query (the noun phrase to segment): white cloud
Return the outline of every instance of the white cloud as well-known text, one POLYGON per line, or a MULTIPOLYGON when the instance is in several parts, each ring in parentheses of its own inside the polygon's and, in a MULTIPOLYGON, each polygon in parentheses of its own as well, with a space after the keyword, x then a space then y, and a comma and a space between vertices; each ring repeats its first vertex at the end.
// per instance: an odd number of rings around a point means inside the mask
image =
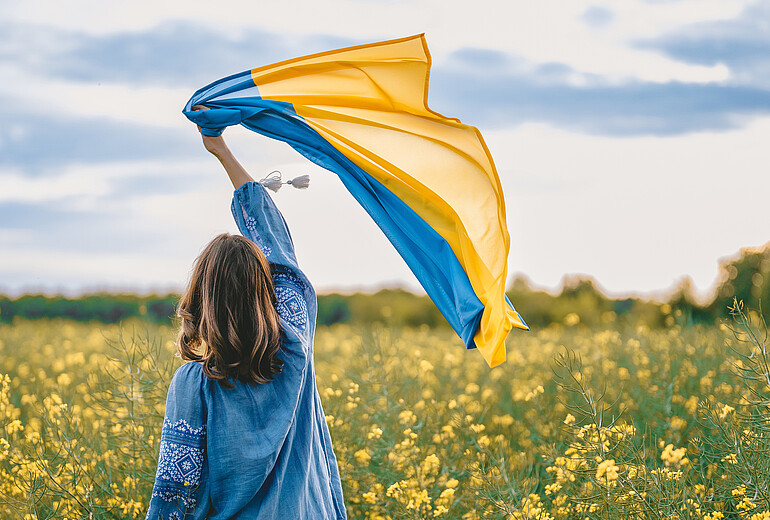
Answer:
POLYGON ((122 179, 129 179, 150 171, 162 171, 164 175, 177 177, 190 176, 191 171, 201 170, 200 162, 172 163, 157 161, 136 161, 94 164, 67 164, 50 173, 35 177, 28 176, 16 171, 0 170, 0 186, 4 187, 0 193, 0 203, 12 202, 36 203, 78 199, 95 199, 115 193, 116 182, 122 179))
MULTIPOLYGON (((148 29, 164 21, 181 19, 208 23, 232 35, 245 28, 259 28, 285 36, 321 34, 371 41, 426 32, 433 55, 439 60, 458 48, 468 46, 494 49, 517 54, 536 62, 562 62, 583 73, 604 75, 608 80, 619 81, 632 78, 649 81, 723 81, 728 71, 722 66, 708 67, 686 64, 650 51, 633 48, 628 42, 641 38, 650 38, 692 22, 720 20, 737 16, 749 0, 688 0, 677 2, 653 3, 640 0, 581 1, 543 0, 536 2, 504 2, 500 0, 479 0, 473 3, 439 0, 371 2, 344 0, 285 2, 230 2, 221 8, 211 10, 210 3, 201 0, 157 2, 146 0, 128 3, 100 2, 81 0, 63 3, 48 0, 18 2, 8 19, 61 27, 96 34, 106 34, 119 31, 148 29), (611 10, 614 16, 612 22, 598 30, 587 25, 581 17, 588 7, 599 5, 611 10)), ((259 56, 254 56, 254 67, 261 64, 259 56)))
POLYGON ((27 233, 21 229, 0 229, 0 244, 4 247, 15 246, 19 244, 29 242, 29 237, 27 233))
POLYGON ((63 199, 76 196, 94 197, 104 195, 109 192, 108 184, 104 178, 88 179, 81 173, 70 173, 58 176, 52 179, 38 179, 27 177, 18 173, 8 173, 0 172, 0 185, 4 186, 0 194, 0 202, 30 202, 35 203, 63 199))
POLYGON ((58 286, 74 291, 89 286, 96 286, 114 288, 120 287, 146 290, 148 286, 179 287, 183 285, 168 282, 179 279, 179 266, 176 258, 152 257, 140 251, 134 254, 92 253, 86 255, 76 252, 52 251, 48 248, 39 246, 16 247, 12 255, 0 255, 0 269, 4 274, 2 282, 4 289, 15 293, 24 287, 37 287, 47 289, 58 286))
POLYGON ((183 127, 187 121, 180 111, 193 92, 185 88, 141 87, 113 84, 84 83, 53 78, 46 75, 44 69, 35 74, 18 67, 0 62, 0 76, 4 77, 0 85, 0 96, 12 100, 22 108, 38 113, 87 118, 96 117, 163 127, 183 127))
POLYGON ((586 273, 594 276, 612 293, 659 290, 672 286, 682 275, 690 275, 703 295, 710 290, 716 278, 718 259, 748 245, 760 245, 768 241, 764 200, 770 185, 766 172, 770 151, 764 144, 770 128, 770 118, 762 118, 740 130, 697 133, 674 137, 614 138, 575 134, 542 125, 525 125, 515 130, 484 133, 496 161, 507 198, 511 239, 510 272, 524 272, 536 283, 557 288, 564 273, 586 273))

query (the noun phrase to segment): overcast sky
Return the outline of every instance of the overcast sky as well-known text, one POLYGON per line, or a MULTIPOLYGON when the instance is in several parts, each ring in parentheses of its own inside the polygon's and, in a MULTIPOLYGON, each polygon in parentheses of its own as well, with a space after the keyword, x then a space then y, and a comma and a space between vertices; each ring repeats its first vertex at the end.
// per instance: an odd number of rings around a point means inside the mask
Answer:
MULTIPOLYGON (((429 96, 430 108, 478 127, 487 141, 503 182, 511 234, 510 277, 522 272, 538 286, 556 288, 565 274, 592 275, 610 294, 662 294, 687 274, 705 296, 717 280, 719 259, 770 240, 767 204, 770 180, 770 2, 723 0, 522 1, 518 0, 330 0, 266 2, 3 0, 0 40, 0 292, 15 294, 28 290, 74 293, 83 290, 181 290, 199 251, 216 233, 237 231, 229 210, 232 188, 216 160, 203 150, 196 129, 180 112, 193 91, 223 76, 305 54, 425 32, 434 59, 429 96)), ((385 286, 419 287, 408 268, 334 175, 311 165, 290 148, 237 127, 224 133, 235 152, 256 179, 277 168, 287 177, 309 173, 313 179, 307 192, 284 187, 275 197, 290 225, 300 263, 319 291, 369 289, 385 286)))

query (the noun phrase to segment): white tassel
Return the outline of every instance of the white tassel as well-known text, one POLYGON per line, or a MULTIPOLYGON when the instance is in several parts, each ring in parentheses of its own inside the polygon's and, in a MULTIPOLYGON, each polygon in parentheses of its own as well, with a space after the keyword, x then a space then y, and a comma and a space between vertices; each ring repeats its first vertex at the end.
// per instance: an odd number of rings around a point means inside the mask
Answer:
POLYGON ((305 175, 299 176, 286 182, 286 184, 289 184, 298 189, 304 189, 308 188, 310 181, 310 176, 306 174, 305 175))
POLYGON ((261 184, 266 188, 276 192, 279 190, 282 184, 289 184, 298 189, 304 189, 308 188, 310 181, 310 176, 306 174, 284 182, 281 179, 281 171, 275 170, 262 179, 258 181, 261 184))
POLYGON ((275 170, 262 179, 258 181, 261 184, 266 188, 276 192, 279 190, 282 184, 281 179, 281 175, 280 171, 275 170))

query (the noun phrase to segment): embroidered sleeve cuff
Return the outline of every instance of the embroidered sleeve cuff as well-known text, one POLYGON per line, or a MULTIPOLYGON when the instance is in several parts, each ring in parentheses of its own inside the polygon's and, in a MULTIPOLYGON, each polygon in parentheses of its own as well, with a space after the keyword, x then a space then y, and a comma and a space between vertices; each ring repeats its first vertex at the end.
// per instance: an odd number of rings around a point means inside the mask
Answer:
POLYGON ((201 483, 205 453, 206 428, 205 424, 195 429, 183 419, 172 423, 166 418, 163 425, 156 479, 152 495, 166 502, 172 502, 182 506, 186 509, 194 508, 197 504, 197 490, 201 483))

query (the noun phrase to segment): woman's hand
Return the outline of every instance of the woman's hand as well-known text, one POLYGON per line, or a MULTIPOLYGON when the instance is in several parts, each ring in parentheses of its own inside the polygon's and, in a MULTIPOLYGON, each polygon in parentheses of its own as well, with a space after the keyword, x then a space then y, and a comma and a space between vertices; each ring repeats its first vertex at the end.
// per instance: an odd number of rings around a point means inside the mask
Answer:
POLYGON ((203 143, 206 150, 215 156, 220 158, 224 155, 229 152, 229 150, 222 136, 218 136, 214 137, 201 134, 203 143))
MULTIPOLYGON (((221 157, 229 151, 223 137, 221 136, 209 136, 201 134, 205 149, 217 157, 221 157)), ((209 108, 201 105, 196 105, 191 108, 194 110, 209 110, 209 108)), ((200 131, 202 127, 198 126, 198 130, 200 131)))

